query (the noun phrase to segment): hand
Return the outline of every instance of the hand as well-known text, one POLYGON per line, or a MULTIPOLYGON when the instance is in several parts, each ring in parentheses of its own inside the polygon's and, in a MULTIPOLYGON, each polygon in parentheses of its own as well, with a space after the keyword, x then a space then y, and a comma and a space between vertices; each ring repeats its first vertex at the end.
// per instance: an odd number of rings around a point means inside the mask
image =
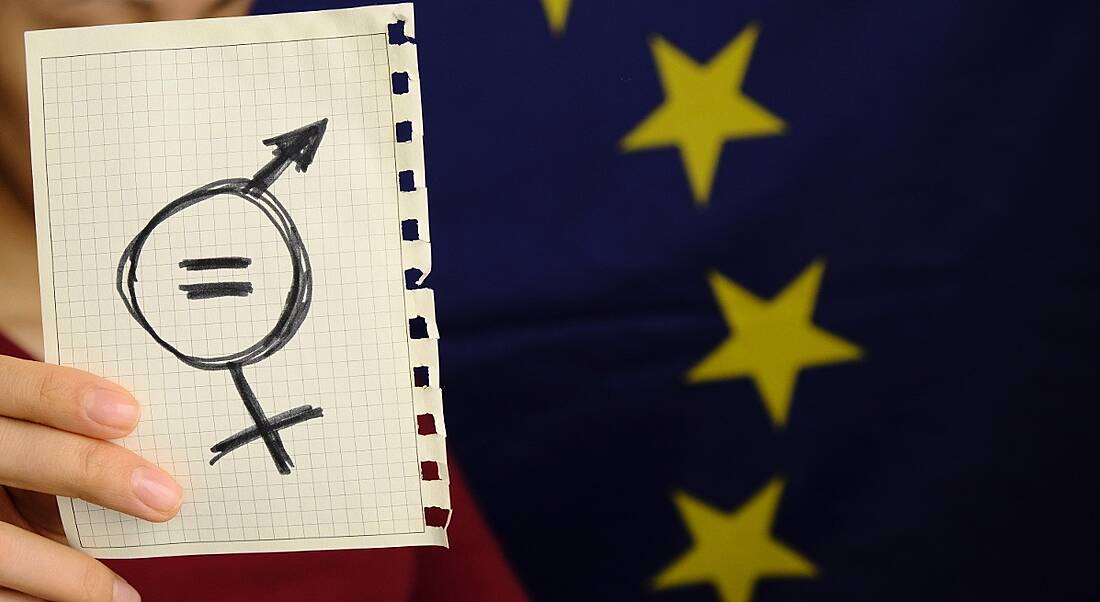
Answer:
POLYGON ((80 370, 0 356, 0 600, 26 600, 40 598, 63 601, 129 602, 141 599, 135 590, 103 564, 65 545, 55 494, 78 498, 151 521, 164 522, 176 514, 182 501, 182 490, 168 474, 130 451, 107 440, 123 436, 135 428, 140 412, 137 401, 121 387, 80 370))

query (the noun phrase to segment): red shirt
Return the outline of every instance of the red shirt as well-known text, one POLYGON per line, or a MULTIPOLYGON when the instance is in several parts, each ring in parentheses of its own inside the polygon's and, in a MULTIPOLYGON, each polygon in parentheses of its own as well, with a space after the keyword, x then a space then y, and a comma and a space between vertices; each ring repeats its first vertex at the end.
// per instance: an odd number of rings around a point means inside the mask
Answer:
MULTIPOLYGON (((527 597, 480 514, 452 457, 449 464, 451 479, 452 517, 448 532, 451 548, 406 548, 265 554, 236 554, 105 561, 107 565, 130 582, 148 601, 244 600, 287 601, 315 600, 334 601, 526 601, 527 597)), ((28 358, 26 353, 0 335, 0 354, 28 358)))

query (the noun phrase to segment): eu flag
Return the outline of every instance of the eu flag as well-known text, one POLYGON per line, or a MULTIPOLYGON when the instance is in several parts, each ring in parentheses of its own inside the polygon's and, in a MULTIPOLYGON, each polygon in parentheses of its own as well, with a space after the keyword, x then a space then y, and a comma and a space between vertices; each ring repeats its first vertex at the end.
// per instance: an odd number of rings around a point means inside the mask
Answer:
MULTIPOLYGON (((416 5, 434 255, 429 283, 437 292, 450 447, 519 579, 533 600, 771 601, 788 600, 1068 600, 1095 597, 1097 376, 1100 287, 1095 155, 1099 8, 1091 2, 839 2, 535 0, 420 0, 416 5)), ((261 2, 260 11, 303 9, 303 2, 261 2)), ((309 8, 348 6, 350 2, 313 2, 309 8)))

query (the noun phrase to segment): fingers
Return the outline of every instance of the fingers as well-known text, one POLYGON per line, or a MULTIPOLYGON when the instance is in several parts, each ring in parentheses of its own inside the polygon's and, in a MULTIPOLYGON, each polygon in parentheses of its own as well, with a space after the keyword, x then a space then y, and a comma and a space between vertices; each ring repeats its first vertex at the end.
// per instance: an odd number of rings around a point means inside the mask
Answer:
POLYGON ((175 515, 182 501, 182 490, 167 473, 128 450, 112 443, 54 429, 37 424, 0 417, 0 484, 37 491, 75 497, 151 521, 162 522, 175 515))
MULTIPOLYGON (((75 497, 152 521, 165 521, 177 512, 182 500, 182 490, 169 475, 130 451, 101 439, 121 437, 132 430, 141 412, 135 399, 119 386, 79 370, 0 356, 0 383, 4 384, 0 400, 0 484, 23 489, 75 497)), ((133 602, 141 599, 132 588, 102 564, 62 544, 7 523, 0 523, 0 600, 57 600, 133 602)))
POLYGON ((41 602, 42 599, 8 589, 0 588, 0 602, 41 602))
POLYGON ((0 523, 0 558, 5 559, 0 564, 0 585, 35 597, 53 600, 89 602, 136 602, 141 599, 135 590, 101 563, 75 550, 5 523, 0 523))
POLYGON ((124 389, 99 377, 76 369, 3 356, 0 356, 0 383, 4 383, 4 390, 0 397, 0 416, 12 417, 98 438, 111 439, 126 435, 136 425, 140 412, 137 401, 124 389))

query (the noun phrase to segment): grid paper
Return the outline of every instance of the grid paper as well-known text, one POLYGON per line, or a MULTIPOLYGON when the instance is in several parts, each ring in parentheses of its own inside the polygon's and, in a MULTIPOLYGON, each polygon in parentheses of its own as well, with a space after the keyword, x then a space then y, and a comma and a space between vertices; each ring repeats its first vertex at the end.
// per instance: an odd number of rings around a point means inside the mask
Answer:
MULTIPOLYGON (((154 525, 76 499, 62 502, 72 543, 103 557, 445 543, 443 530, 425 525, 425 500, 421 451, 412 368, 425 363, 409 341, 408 319, 426 313, 419 297, 411 314, 403 274, 411 258, 405 258, 398 173, 404 170, 394 133, 393 54, 412 50, 388 43, 385 26, 396 21, 391 6, 329 12, 357 14, 354 34, 343 16, 312 12, 307 35, 284 35, 260 41, 238 39, 247 25, 270 38, 288 16, 244 18, 221 30, 216 20, 186 24, 221 42, 188 47, 170 44, 192 36, 162 35, 165 48, 144 46, 116 32, 79 31, 122 47, 96 52, 50 48, 37 59, 41 91, 37 141, 44 156, 44 197, 36 191, 39 221, 48 220, 48 244, 42 244, 49 272, 47 333, 55 332, 56 362, 101 374, 129 388, 142 403, 144 416, 137 430, 122 443, 175 475, 188 496, 177 518, 154 525), (133 238, 164 205, 204 184, 228 178, 249 178, 273 156, 261 141, 327 117, 328 123, 315 158, 304 173, 289 168, 270 188, 295 222, 312 264, 312 303, 300 328, 282 349, 242 370, 268 417, 305 403, 323 409, 323 416, 278 431, 295 466, 291 475, 278 474, 262 440, 256 439, 209 466, 211 445, 253 424, 228 370, 200 370, 187 365, 159 345, 127 312, 115 284, 121 255, 133 238), (317 29, 342 30, 318 36, 317 29)), ((136 284, 144 313, 159 336, 191 356, 229 355, 266 335, 278 321, 292 276, 287 246, 262 210, 236 197, 222 195, 183 210, 153 230, 144 246, 136 284), (255 290, 246 297, 189 300, 179 284, 247 279, 255 290), (181 270, 181 259, 220 256, 247 256, 253 263, 239 273, 181 270)), ((399 7, 411 29, 411 7, 399 7)))

